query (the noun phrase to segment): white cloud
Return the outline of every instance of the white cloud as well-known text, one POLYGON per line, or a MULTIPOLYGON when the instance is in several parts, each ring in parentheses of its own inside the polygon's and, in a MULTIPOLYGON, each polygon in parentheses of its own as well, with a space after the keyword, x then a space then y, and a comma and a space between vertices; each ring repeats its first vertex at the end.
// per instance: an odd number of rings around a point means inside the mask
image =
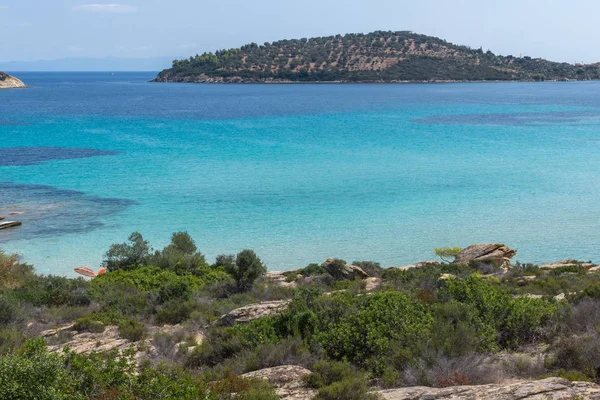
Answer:
POLYGON ((7 5, 0 5, 0 10, 3 9, 9 9, 9 6, 7 5))
POLYGON ((73 7, 74 12, 75 11, 89 12, 96 13, 116 13, 120 14, 129 13, 134 13, 138 11, 136 7, 120 4, 85 4, 83 5, 78 5, 73 7))

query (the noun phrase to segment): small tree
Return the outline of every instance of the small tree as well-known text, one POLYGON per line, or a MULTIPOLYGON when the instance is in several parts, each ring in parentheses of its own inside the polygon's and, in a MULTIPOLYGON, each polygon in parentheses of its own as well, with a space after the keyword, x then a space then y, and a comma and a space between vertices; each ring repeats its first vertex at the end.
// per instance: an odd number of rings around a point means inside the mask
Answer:
POLYGON ((176 232, 172 234, 171 243, 169 246, 177 250, 182 253, 187 254, 193 254, 197 251, 197 247, 194 241, 191 237, 187 232, 176 232))
POLYGON ((244 250, 237 254, 234 264, 224 266, 226 270, 236 281, 237 287, 239 291, 246 291, 250 289, 257 278, 265 274, 267 270, 263 263, 253 250, 244 250))
POLYGON ((456 258, 456 256, 463 250, 459 247, 449 247, 447 248, 436 248, 434 249, 434 253, 443 261, 449 263, 451 258, 456 258))
POLYGON ((110 271, 121 269, 131 269, 143 265, 151 250, 149 242, 145 241, 140 233, 134 232, 128 237, 128 243, 115 244, 111 245, 109 249, 106 253, 102 265, 110 271))

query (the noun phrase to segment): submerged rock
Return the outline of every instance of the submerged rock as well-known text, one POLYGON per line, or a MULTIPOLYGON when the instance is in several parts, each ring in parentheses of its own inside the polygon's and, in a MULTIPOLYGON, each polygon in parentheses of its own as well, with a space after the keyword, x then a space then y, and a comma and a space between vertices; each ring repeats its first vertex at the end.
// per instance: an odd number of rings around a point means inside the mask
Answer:
POLYGON ((386 400, 414 400, 418 399, 437 400, 468 400, 483 399, 506 400, 522 400, 527 399, 534 400, 600 399, 600 385, 588 382, 573 382, 560 378, 549 378, 537 381, 526 381, 507 384, 492 384, 476 386, 460 386, 444 388, 411 387, 381 391, 377 392, 386 400))
POLYGON ((10 228, 17 227, 22 225, 22 222, 18 221, 2 221, 4 222, 0 222, 0 230, 2 230, 10 228))
POLYGON ((284 400, 312 400, 316 394, 315 390, 306 387, 302 379, 312 372, 302 366, 292 365, 284 365, 251 372, 244 374, 240 376, 247 379, 256 378, 265 380, 274 387, 277 395, 284 400))
POLYGON ((357 266, 350 264, 345 264, 339 260, 333 259, 328 259, 321 265, 329 274, 336 279, 342 279, 353 280, 358 278, 361 279, 365 279, 370 276, 361 268, 357 266))

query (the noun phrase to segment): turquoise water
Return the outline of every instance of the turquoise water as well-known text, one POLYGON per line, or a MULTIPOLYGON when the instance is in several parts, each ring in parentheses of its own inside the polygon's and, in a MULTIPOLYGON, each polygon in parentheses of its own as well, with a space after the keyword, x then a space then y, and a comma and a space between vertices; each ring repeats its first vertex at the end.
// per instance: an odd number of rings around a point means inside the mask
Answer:
POLYGON ((20 77, 35 89, 0 91, 0 208, 21 207, 0 212, 20 211, 24 227, 0 232, 0 249, 20 253, 42 273, 70 274, 74 266, 98 266, 109 244, 124 241, 131 231, 139 231, 156 247, 164 247, 173 231, 188 230, 207 257, 254 248, 271 269, 296 268, 331 257, 380 261, 385 267, 434 258, 433 247, 500 241, 518 250, 517 260, 530 263, 565 258, 598 259, 600 208, 600 83, 511 83, 404 85, 198 85, 147 83, 152 74, 21 73, 20 77))

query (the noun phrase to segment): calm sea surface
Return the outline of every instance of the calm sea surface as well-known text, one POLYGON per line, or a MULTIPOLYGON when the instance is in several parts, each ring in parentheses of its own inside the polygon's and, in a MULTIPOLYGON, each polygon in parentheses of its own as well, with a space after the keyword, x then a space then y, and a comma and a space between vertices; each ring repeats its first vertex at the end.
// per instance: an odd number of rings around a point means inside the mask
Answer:
POLYGON ((234 253, 245 248, 255 249, 271 269, 296 268, 331 257, 353 260, 376 260, 389 267, 434 258, 432 248, 486 242, 502 242, 518 250, 516 261, 538 262, 570 257, 600 261, 600 83, 499 83, 398 85, 207 85, 147 83, 153 73, 21 73, 17 75, 34 89, 0 91, 0 210, 0 215, 18 211, 24 227, 0 231, 0 249, 20 253, 42 273, 69 274, 75 266, 98 266, 110 243, 123 242, 132 231, 139 231, 157 248, 165 245, 174 231, 187 230, 210 261, 219 253, 234 253))

